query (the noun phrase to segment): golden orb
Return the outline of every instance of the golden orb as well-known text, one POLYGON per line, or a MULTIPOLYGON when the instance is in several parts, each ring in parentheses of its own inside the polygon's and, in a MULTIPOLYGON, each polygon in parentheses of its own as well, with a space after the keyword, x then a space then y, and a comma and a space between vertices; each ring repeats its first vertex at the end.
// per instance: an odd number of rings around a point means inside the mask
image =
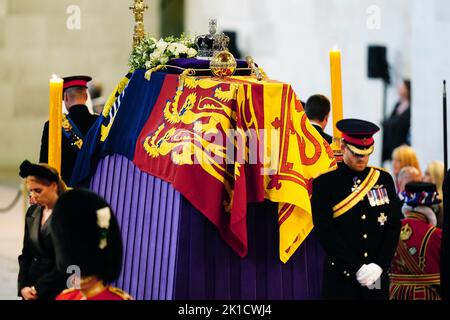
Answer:
POLYGON ((210 68, 214 76, 221 77, 232 76, 236 69, 237 65, 236 61, 234 57, 230 52, 226 51, 220 51, 215 53, 210 63, 210 68))

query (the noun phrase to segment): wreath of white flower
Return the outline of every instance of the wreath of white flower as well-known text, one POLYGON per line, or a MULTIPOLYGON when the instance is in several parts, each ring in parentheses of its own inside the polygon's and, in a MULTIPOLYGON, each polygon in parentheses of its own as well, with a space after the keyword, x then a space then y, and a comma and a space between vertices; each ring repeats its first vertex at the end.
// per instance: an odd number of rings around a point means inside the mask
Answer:
POLYGON ((140 44, 133 48, 129 58, 129 65, 133 71, 137 69, 152 69, 159 66, 165 66, 169 60, 183 57, 190 58, 197 56, 197 51, 195 48, 194 38, 191 38, 183 34, 178 38, 171 36, 157 40, 156 38, 152 37, 147 34, 143 41, 140 44))

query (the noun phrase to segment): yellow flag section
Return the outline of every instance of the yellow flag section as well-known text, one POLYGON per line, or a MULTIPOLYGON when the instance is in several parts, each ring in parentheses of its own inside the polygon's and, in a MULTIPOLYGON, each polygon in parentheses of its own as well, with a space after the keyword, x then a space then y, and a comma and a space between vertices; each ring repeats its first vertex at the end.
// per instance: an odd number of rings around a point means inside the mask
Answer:
POLYGON ((104 142, 108 135, 117 113, 118 105, 118 98, 122 93, 126 87, 129 81, 129 77, 125 76, 120 81, 116 87, 110 95, 103 109, 102 114, 106 121, 107 125, 102 124, 101 129, 101 136, 100 141, 104 142))
POLYGON ((287 262, 292 255, 306 238, 313 227, 310 198, 312 179, 323 173, 336 168, 336 162, 332 151, 329 145, 309 122, 301 104, 290 85, 270 81, 264 83, 264 122, 265 134, 265 150, 266 160, 264 166, 265 197, 270 200, 279 203, 278 217, 280 240, 279 252, 281 261, 287 262))

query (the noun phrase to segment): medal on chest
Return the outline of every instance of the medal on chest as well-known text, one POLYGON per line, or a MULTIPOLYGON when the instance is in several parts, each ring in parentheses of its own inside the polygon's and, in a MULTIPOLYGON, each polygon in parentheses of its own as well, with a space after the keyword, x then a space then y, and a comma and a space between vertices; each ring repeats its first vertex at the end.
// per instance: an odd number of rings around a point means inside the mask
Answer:
POLYGON ((383 185, 375 185, 367 194, 367 195, 369 202, 372 207, 378 206, 391 203, 386 189, 383 185))
POLYGON ((360 190, 360 186, 361 180, 356 176, 354 177, 353 178, 353 185, 351 189, 352 192, 358 192, 360 190))

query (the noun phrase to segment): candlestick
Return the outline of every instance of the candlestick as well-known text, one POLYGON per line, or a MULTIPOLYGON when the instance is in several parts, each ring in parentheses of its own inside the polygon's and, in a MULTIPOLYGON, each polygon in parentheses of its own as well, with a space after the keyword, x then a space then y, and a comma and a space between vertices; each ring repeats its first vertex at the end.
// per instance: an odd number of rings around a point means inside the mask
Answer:
POLYGON ((49 112, 49 130, 48 153, 48 164, 56 169, 61 174, 61 152, 62 130, 62 105, 63 83, 63 79, 59 78, 55 75, 50 79, 49 112))
POLYGON ((338 143, 342 136, 341 132, 336 128, 336 123, 343 118, 342 93, 341 70, 341 54, 338 48, 334 47, 330 52, 330 61, 331 83, 332 107, 333 129, 333 136, 335 139, 336 143, 338 143))

